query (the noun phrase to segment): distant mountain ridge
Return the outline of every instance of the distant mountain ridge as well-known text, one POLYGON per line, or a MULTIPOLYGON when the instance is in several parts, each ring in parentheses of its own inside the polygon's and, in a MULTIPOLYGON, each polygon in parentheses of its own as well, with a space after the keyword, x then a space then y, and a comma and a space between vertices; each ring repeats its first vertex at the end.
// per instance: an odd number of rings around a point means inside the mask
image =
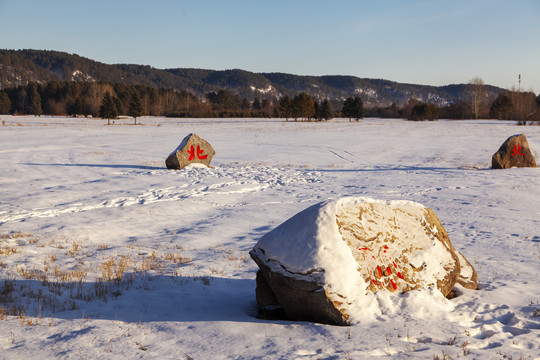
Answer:
MULTIPOLYGON (((459 84, 443 86, 435 86, 407 84, 380 79, 370 79, 341 75, 305 76, 282 73, 256 73, 237 69, 220 71, 214 70, 184 68, 166 69, 157 69, 146 65, 124 64, 106 64, 76 55, 63 52, 44 50, 0 50, 0 89, 26 84, 30 82, 46 82, 55 80, 74 81, 101 81, 131 85, 138 84, 181 91, 186 90, 202 98, 208 92, 224 89, 247 99, 279 97, 305 92, 317 99, 341 100, 351 96, 360 96, 366 106, 387 106, 393 103, 401 105, 411 98, 443 106, 466 99, 466 84, 459 84)), ((494 96, 504 91, 502 88, 486 85, 487 94, 494 96)))

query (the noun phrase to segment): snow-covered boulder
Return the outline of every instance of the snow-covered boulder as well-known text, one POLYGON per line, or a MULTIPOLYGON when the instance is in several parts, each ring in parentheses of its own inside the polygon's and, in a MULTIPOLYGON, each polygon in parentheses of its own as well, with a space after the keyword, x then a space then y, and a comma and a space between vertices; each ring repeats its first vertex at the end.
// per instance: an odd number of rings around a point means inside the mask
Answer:
POLYGON ((496 153, 492 157, 492 169, 505 169, 513 167, 538 167, 530 149, 526 136, 523 134, 518 134, 510 137, 504 142, 496 153))
POLYGON ((209 143, 194 133, 191 133, 184 138, 180 144, 166 159, 166 165, 168 169, 181 169, 191 164, 203 164, 209 167, 212 159, 215 154, 215 151, 209 143))
POLYGON ((290 318, 342 325, 348 325, 355 312, 367 311, 373 302, 374 294, 380 291, 398 293, 421 288, 438 288, 446 297, 458 281, 468 288, 476 288, 476 272, 461 254, 454 249, 443 226, 433 211, 420 204, 408 201, 385 201, 359 197, 347 197, 320 203, 302 211, 262 237, 249 253, 260 268, 257 278, 257 300, 260 308, 279 304, 290 318))

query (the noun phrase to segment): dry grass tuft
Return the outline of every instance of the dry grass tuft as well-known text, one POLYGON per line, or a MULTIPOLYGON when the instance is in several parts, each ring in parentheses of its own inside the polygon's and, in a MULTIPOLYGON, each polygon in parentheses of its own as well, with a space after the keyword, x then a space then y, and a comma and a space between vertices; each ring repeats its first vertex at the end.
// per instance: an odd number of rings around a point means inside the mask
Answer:
POLYGON ((6 245, 2 248, 1 246, 0 249, 0 255, 9 256, 17 253, 18 251, 16 247, 11 247, 7 245, 6 245))
POLYGON ((216 266, 217 267, 212 267, 210 270, 212 275, 216 274, 215 275, 223 276, 224 274, 224 269, 220 269, 216 266))
POLYGON ((170 262, 179 264, 183 265, 184 264, 188 264, 191 262, 191 258, 183 257, 180 252, 169 252, 164 254, 164 259, 170 262))
POLYGON ((113 281, 118 283, 122 281, 124 274, 132 267, 133 261, 129 255, 119 255, 121 256, 111 257, 103 263, 102 263, 100 267, 101 271, 101 278, 105 281, 113 281))
POLYGON ((75 257, 80 254, 81 248, 81 244, 73 240, 71 249, 67 252, 67 255, 71 257, 75 257))
MULTIPOLYGON (((191 264, 191 258, 184 256, 178 247, 162 251, 155 249, 148 253, 139 245, 128 245, 124 250, 128 253, 122 254, 110 255, 110 246, 103 244, 97 246, 99 252, 87 250, 81 240, 58 235, 43 242, 33 235, 17 232, 13 232, 0 236, 0 255, 5 255, 0 260, 0 270, 7 269, 12 279, 4 279, 0 286, 0 320, 13 316, 18 317, 21 324, 27 326, 42 323, 42 314, 81 309, 82 302, 98 300, 108 301, 108 299, 119 297, 132 283, 137 275, 145 282, 145 273, 151 271, 174 276, 181 276, 181 267, 191 264), (13 257, 8 260, 5 258, 15 254, 28 254, 28 256, 13 257)), ((211 279, 206 277, 202 283, 210 286, 211 279)), ((215 268, 215 273, 223 274, 223 270, 215 268)))
MULTIPOLYGON (((31 238, 32 235, 19 232, 12 232, 12 233, 0 235, 0 255, 8 256, 16 254, 19 252, 17 247, 21 241, 22 243, 24 239, 31 238), (16 240, 14 245, 10 244, 15 241, 9 241, 11 240, 16 240)), ((37 240, 30 239, 30 242, 35 243, 37 240)))
POLYGON ((17 239, 33 237, 32 236, 31 234, 27 234, 20 232, 10 232, 12 233, 1 235, 0 236, 0 240, 13 239, 17 239))

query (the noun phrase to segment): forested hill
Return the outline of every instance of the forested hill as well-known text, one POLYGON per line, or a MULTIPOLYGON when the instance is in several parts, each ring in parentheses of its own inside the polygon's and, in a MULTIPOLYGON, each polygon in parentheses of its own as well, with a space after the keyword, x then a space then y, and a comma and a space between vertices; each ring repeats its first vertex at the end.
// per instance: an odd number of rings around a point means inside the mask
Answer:
MULTIPOLYGON (((63 52, 39 50, 0 50, 0 89, 26 84, 30 82, 45 82, 53 80, 80 81, 101 81, 131 85, 139 84, 160 88, 188 91, 200 97, 209 92, 225 89, 244 98, 278 98, 286 94, 290 95, 305 92, 318 99, 340 100, 352 95, 361 97, 366 106, 385 106, 395 103, 400 106, 410 98, 443 106, 456 101, 465 99, 466 85, 462 84, 439 87, 399 83, 380 79, 368 79, 351 76, 303 76, 281 73, 255 73, 238 69, 221 71, 198 69, 157 69, 149 66, 125 64, 105 64, 73 54, 63 52)), ((489 95, 496 95, 504 90, 491 86, 486 86, 489 95)))

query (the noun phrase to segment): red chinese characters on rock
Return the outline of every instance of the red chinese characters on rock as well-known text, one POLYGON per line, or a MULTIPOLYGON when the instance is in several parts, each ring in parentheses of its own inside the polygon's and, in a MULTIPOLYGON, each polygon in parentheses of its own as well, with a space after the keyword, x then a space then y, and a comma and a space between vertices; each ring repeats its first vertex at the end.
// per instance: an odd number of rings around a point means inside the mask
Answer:
POLYGON ((524 155, 521 151, 521 145, 519 144, 517 144, 517 148, 515 144, 513 148, 512 156, 519 155, 524 156, 524 155))
POLYGON ((208 155, 207 154, 203 155, 204 151, 202 148, 201 150, 199 145, 198 144, 195 151, 195 149, 193 145, 191 145, 189 149, 185 149, 188 153, 190 155, 188 160, 191 161, 195 159, 195 157, 196 157, 201 160, 202 160, 206 159, 208 155))
POLYGON ((165 162, 168 169, 178 170, 182 169, 190 164, 197 163, 210 167, 210 162, 216 153, 211 144, 194 133, 191 133, 185 137, 180 144, 167 158, 165 162))
POLYGON ((389 247, 385 245, 384 247, 380 249, 378 259, 375 256, 369 248, 358 248, 363 253, 370 277, 373 284, 376 288, 380 287, 387 288, 384 280, 388 279, 394 292, 397 289, 397 285, 392 276, 392 265, 394 269, 394 273, 398 278, 403 280, 403 276, 399 270, 397 265, 390 255, 389 252, 389 247), (376 275, 375 277, 372 270, 376 270, 376 275), (382 270, 380 265, 378 264, 382 264, 382 270))

